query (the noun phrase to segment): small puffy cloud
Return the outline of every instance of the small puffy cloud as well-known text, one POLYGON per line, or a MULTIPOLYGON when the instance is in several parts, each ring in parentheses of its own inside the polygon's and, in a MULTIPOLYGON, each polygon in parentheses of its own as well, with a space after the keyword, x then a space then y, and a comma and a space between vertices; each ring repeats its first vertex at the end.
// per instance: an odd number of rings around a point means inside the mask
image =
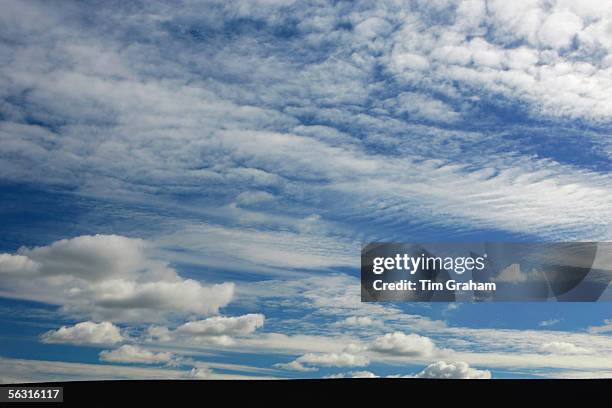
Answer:
POLYGON ((451 106, 439 100, 426 95, 412 92, 404 92, 399 95, 393 101, 388 103, 397 114, 407 114, 417 120, 423 120, 441 122, 453 122, 458 120, 461 116, 451 106))
POLYGON ((162 342, 178 341, 184 344, 196 345, 233 346, 236 342, 233 337, 240 336, 245 336, 252 333, 264 325, 265 317, 263 314, 248 314, 240 316, 217 316, 205 319, 186 322, 173 330, 163 326, 150 326, 147 330, 147 340, 162 342))
POLYGON ((53 343, 88 344, 96 345, 97 344, 115 344, 124 340, 119 328, 110 322, 95 323, 90 321, 85 321, 72 326, 63 326, 56 330, 51 330, 43 334, 41 337, 42 342, 47 343, 53 343))
POLYGON ((154 352, 135 345, 124 345, 114 350, 105 350, 99 353, 100 360, 107 362, 126 363, 156 364, 163 363, 170 363, 174 358, 174 354, 167 352, 154 352))
POLYGON ((317 371, 317 368, 311 366, 336 367, 360 367, 368 365, 370 361, 366 356, 353 354, 346 352, 342 352, 340 353, 308 353, 301 356, 295 360, 288 363, 283 363, 275 364, 275 367, 288 370, 308 372, 309 371, 317 371))
POLYGON ((196 379, 209 379, 214 378, 214 374, 212 370, 209 368, 205 367, 201 367, 199 368, 192 368, 187 377, 189 378, 196 379))
POLYGON ((228 335, 232 336, 249 334, 262 327, 264 323, 265 317, 263 314, 248 314, 243 316, 231 317, 218 316, 200 320, 188 322, 176 328, 177 332, 199 336, 213 336, 228 335))
POLYGON ((421 378, 448 379, 491 379, 491 372, 487 370, 480 370, 470 367, 468 363, 464 362, 454 362, 448 363, 443 361, 439 361, 429 365, 414 377, 421 378))
POLYGON ((398 355, 418 357, 428 357, 436 354, 438 350, 435 344, 430 338, 412 333, 407 335, 401 332, 396 332, 392 333, 388 333, 375 339, 370 346, 371 350, 383 353, 398 355))
POLYGON ((31 248, 20 248, 17 254, 0 254, 0 273, 5 276, 0 282, 0 290, 12 297, 24 298, 62 306, 62 312, 78 316, 86 315, 95 320, 128 321, 154 321, 163 320, 171 315, 184 315, 188 314, 211 315, 218 313, 219 309, 231 301, 234 291, 234 283, 224 283, 207 286, 193 279, 184 279, 167 263, 154 258, 149 253, 151 245, 140 239, 114 235, 93 235, 60 240, 46 246, 31 248))
POLYGON ((345 319, 339 322, 334 325, 343 326, 366 327, 379 327, 383 325, 382 321, 375 320, 368 316, 350 316, 345 319))
POLYGON ((555 354, 571 355, 576 354, 589 354, 593 351, 586 348, 576 346, 575 344, 567 342, 548 342, 550 343, 545 343, 540 346, 539 351, 544 353, 555 354))

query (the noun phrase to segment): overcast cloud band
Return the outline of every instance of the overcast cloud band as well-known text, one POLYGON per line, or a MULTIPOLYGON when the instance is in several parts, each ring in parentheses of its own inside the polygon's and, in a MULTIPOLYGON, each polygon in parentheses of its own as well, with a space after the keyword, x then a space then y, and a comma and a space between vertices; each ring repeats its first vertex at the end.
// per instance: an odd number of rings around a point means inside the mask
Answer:
POLYGON ((545 301, 578 302, 612 301, 612 292, 607 289, 612 278, 612 242, 577 242, 571 243, 432 243, 425 244, 409 243, 371 243, 364 246, 361 253, 361 298, 362 302, 389 301, 449 302, 458 301, 545 301))

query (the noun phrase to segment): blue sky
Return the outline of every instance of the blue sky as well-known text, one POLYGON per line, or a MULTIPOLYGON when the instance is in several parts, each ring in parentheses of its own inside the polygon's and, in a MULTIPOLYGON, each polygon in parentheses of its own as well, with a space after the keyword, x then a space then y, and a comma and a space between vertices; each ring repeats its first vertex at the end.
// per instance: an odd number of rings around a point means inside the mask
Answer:
POLYGON ((0 209, 0 378, 1 382, 103 378, 293 378, 337 376, 407 376, 471 378, 612 376, 612 313, 609 303, 361 304, 359 296, 359 250, 368 241, 607 241, 611 238, 612 168, 612 8, 595 1, 438 1, 304 2, 260 0, 126 4, 103 2, 5 2, 0 20, 0 209))

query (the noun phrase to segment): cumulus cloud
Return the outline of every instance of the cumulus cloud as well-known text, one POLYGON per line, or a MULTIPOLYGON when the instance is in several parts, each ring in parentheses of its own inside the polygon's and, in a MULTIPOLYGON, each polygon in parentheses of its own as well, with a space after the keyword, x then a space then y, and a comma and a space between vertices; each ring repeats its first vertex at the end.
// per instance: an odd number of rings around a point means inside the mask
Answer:
POLYGON ((155 321, 171 315, 190 314, 209 315, 218 313, 219 308, 228 304, 233 296, 234 286, 231 282, 206 286, 194 279, 184 279, 165 262, 150 257, 146 251, 148 244, 143 240, 114 235, 79 236, 79 237, 57 241, 48 246, 19 249, 16 255, 4 254, 0 261, 0 270, 7 272, 7 278, 0 283, 0 290, 6 296, 37 300, 60 305, 65 313, 119 321, 155 321))
POLYGON ((199 336, 211 336, 228 335, 232 336, 239 335, 245 335, 253 332, 264 325, 265 316, 261 314, 247 314, 247 315, 232 317, 217 316, 201 320, 188 322, 178 327, 176 332, 199 336))
POLYGON ((18 275, 25 276, 33 274, 39 270, 40 265, 26 256, 20 255, 0 254, 0 274, 11 275, 18 275))
POLYGON ((342 352, 340 353, 307 353, 288 363, 281 363, 275 364, 275 367, 283 369, 298 371, 315 371, 317 370, 316 366, 329 367, 358 367, 367 366, 370 362, 369 358, 363 355, 358 355, 347 352, 342 352))
POLYGON ((48 331, 41 336, 41 340, 45 343, 60 343, 83 344, 90 344, 94 345, 101 344, 113 344, 121 342, 124 338, 119 328, 109 321, 97 323, 89 321, 78 323, 73 326, 63 326, 56 330, 52 330, 48 331))
POLYGON ((462 362, 449 362, 439 361, 429 365, 423 370, 414 376, 420 378, 451 379, 491 379, 491 372, 487 370, 481 370, 470 367, 468 363, 462 362))
POLYGON ((265 317, 263 314, 249 314, 240 316, 217 316, 201 320, 195 320, 184 323, 173 329, 163 326, 151 326, 147 328, 146 336, 148 340, 165 343, 170 342, 177 341, 183 344, 195 345, 230 346, 234 346, 236 343, 235 338, 251 334, 264 325, 265 317))
POLYGON ((415 357, 429 357, 438 352, 438 350, 434 342, 429 338, 414 333, 408 334, 400 332, 396 332, 392 333, 388 333, 383 336, 376 338, 371 344, 369 348, 374 351, 396 355, 410 356, 415 357))
POLYGON ((105 350, 99 353, 100 360, 107 362, 126 363, 156 364, 163 363, 169 363, 173 361, 175 357, 172 353, 166 352, 154 352, 135 345, 130 345, 126 344, 114 350, 105 350))
POLYGON ((379 327, 383 325, 383 322, 373 319, 368 316, 350 316, 341 321, 337 322, 337 325, 347 326, 362 327, 379 327))

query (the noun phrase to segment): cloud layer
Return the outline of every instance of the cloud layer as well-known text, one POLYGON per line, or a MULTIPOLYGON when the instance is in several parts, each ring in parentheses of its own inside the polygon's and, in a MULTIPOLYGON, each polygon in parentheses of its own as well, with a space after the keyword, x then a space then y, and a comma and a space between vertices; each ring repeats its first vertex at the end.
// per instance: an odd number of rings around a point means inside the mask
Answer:
MULTIPOLYGON (((170 11, 162 3, 150 2, 138 18, 127 8, 92 10, 92 23, 78 20, 67 5, 52 9, 44 3, 6 3, 7 19, 2 35, 10 40, 1 49, 6 60, 0 78, 4 117, 0 129, 0 159, 4 179, 65 186, 93 197, 154 203, 159 208, 177 207, 177 197, 187 194, 197 198, 179 204, 185 209, 247 224, 263 222, 273 202, 277 218, 298 222, 316 208, 326 208, 325 217, 331 221, 395 220, 392 224, 414 221, 451 229, 486 228, 552 237, 600 239, 607 236, 612 183, 605 167, 612 151, 604 130, 612 121, 611 47, 608 32, 612 11, 605 7, 577 6, 570 2, 525 1, 509 7, 504 1, 467 1, 453 2, 358 2, 354 4, 261 4, 256 8, 214 1, 170 11), (570 146, 583 146, 580 161, 556 149, 551 133, 570 146), (99 29, 113 23, 116 36, 99 29)), ((290 267, 309 262, 330 264, 315 254, 304 253, 290 267)), ((267 261, 274 253, 260 253, 267 261)))

